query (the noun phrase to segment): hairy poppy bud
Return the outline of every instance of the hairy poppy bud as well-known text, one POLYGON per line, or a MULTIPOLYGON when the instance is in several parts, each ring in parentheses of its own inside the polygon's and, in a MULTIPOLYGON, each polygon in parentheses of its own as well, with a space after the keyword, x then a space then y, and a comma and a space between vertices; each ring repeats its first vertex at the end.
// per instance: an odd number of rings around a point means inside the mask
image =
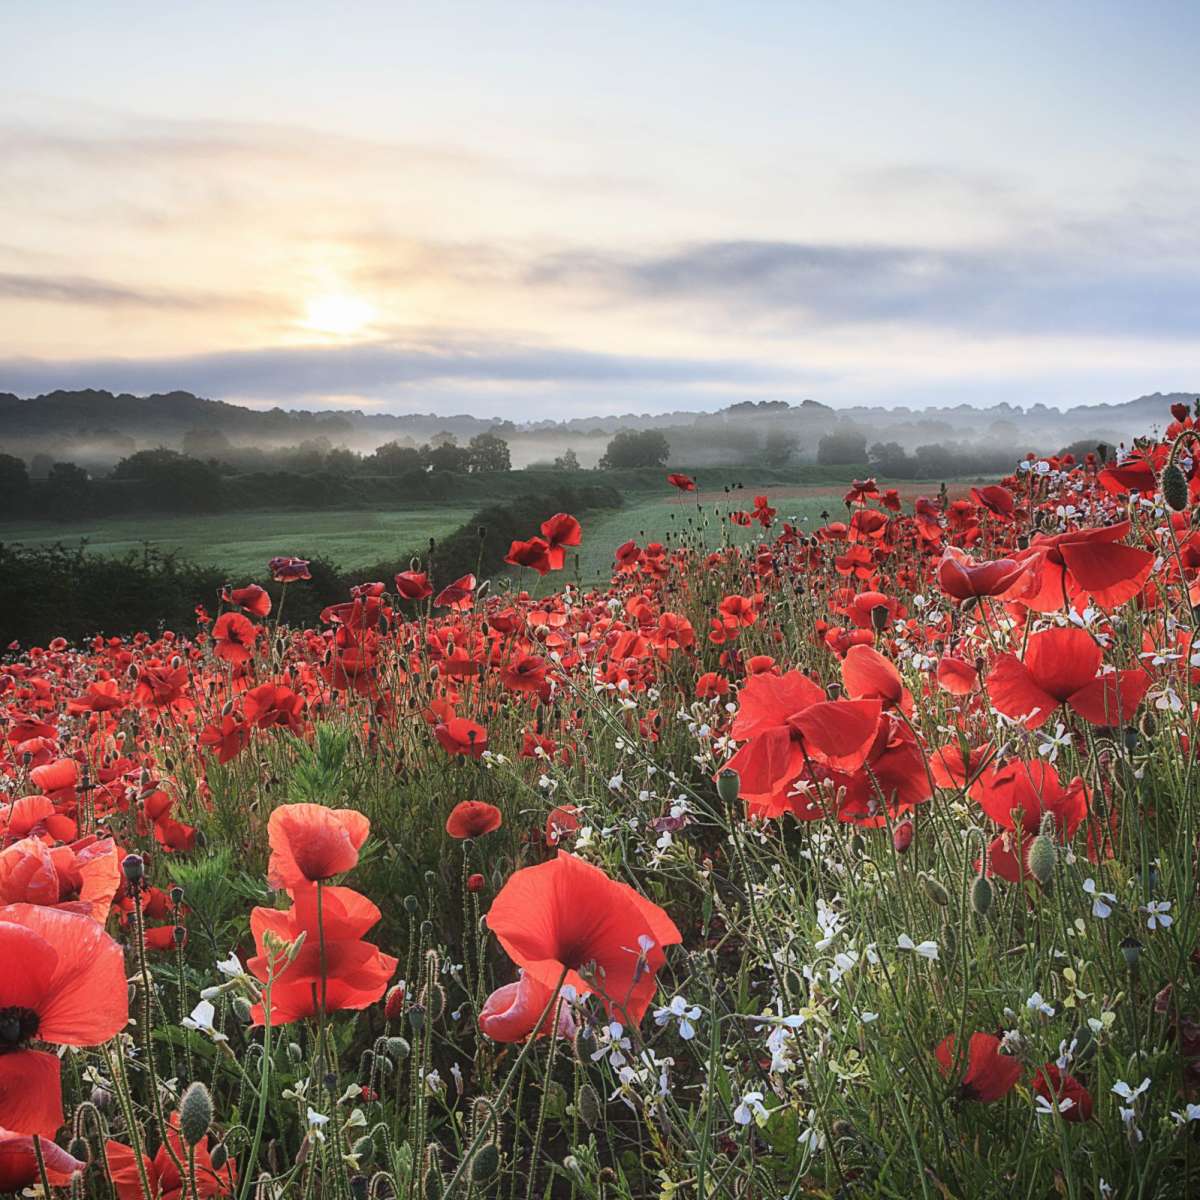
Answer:
POLYGON ((1035 879, 1045 888, 1052 880, 1058 857, 1052 838, 1045 834, 1039 834, 1031 842, 1028 853, 1028 866, 1035 879))
POLYGON ((1163 497, 1168 506, 1175 511, 1180 512, 1185 510, 1188 506, 1189 497, 1187 480, 1182 470, 1177 464, 1170 462, 1162 471, 1160 486, 1163 497))
POLYGON ((374 1152, 374 1140, 372 1136, 367 1135, 358 1139, 353 1143, 352 1150, 353 1155, 361 1161, 369 1162, 374 1152))
POLYGON ((944 907, 950 905, 950 895, 946 888, 937 880, 925 872, 921 872, 918 877, 928 897, 937 905, 944 907))
POLYGON ((478 893, 482 891, 485 885, 485 881, 484 876, 480 873, 473 873, 467 877, 466 885, 469 892, 474 893, 478 893))
POLYGON ((590 1084, 584 1083, 580 1088, 576 1103, 580 1118, 589 1129, 594 1129, 599 1123, 602 1118, 602 1111, 601 1102, 598 1094, 590 1084))
POLYGON ((740 792, 740 774, 735 770, 726 769, 721 771, 718 776, 717 783, 718 794, 722 801, 730 806, 737 802, 740 792))
POLYGON ((1142 945, 1136 938, 1126 937, 1120 943, 1121 952, 1130 971, 1134 971, 1138 967, 1142 945))
POLYGON ((145 872, 145 864, 143 858, 139 855, 130 853, 122 860, 122 868, 124 876, 128 883, 135 886, 143 880, 145 872))
POLYGON ((406 912, 410 914, 414 914, 418 911, 419 905, 419 901, 415 895, 410 894, 404 897, 403 904, 406 912))
POLYGON ((229 1155, 228 1150, 224 1142, 220 1142, 212 1149, 210 1160, 213 1170, 218 1172, 224 1169, 229 1159, 229 1155))
POLYGON ((404 1060, 408 1058, 411 1052, 411 1048, 409 1042, 403 1037, 396 1036, 387 1038, 385 1043, 388 1053, 397 1060, 404 1060))
POLYGON ((971 892, 971 902, 973 910, 981 917, 987 916, 993 902, 994 890, 990 881, 986 876, 981 874, 974 881, 971 892))
POLYGON ((500 1165, 500 1151, 494 1142, 485 1142, 474 1155, 471 1160, 470 1171, 472 1181, 478 1184, 485 1184, 492 1180, 498 1173, 500 1165))
POLYGON ((244 1024, 249 1025, 253 1018, 252 1007, 249 1000, 243 996, 235 996, 232 1002, 232 1008, 234 1013, 238 1020, 244 1024))
POLYGON ((210 1093, 202 1082, 195 1081, 185 1090, 179 1105, 179 1128, 185 1142, 190 1146, 197 1146, 206 1136, 213 1120, 213 1106, 210 1093))
POLYGON ((385 999, 384 1014, 386 1020, 399 1020, 403 1013, 403 1007, 406 991, 404 984, 397 984, 388 991, 385 999))
POLYGON ((67 1149, 67 1153, 72 1157, 82 1162, 90 1163, 91 1157, 89 1145, 86 1139, 81 1137, 73 1137, 68 1144, 67 1149))
POLYGON ((893 845, 896 853, 903 853, 909 849, 914 835, 914 828, 912 820, 905 820, 896 826, 893 831, 893 845))
POLYGON ((183 902, 184 898, 184 889, 177 885, 172 887, 169 894, 172 905, 176 907, 180 906, 183 902))

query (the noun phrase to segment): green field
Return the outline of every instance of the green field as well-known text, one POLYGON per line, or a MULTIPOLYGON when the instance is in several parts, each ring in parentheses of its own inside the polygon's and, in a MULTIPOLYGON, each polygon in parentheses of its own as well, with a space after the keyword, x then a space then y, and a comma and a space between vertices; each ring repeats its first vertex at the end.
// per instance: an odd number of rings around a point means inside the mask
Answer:
POLYGON ((216 565, 233 573, 262 574, 267 561, 273 556, 325 557, 345 569, 374 564, 423 547, 429 537, 443 537, 464 523, 476 507, 437 504, 410 504, 398 511, 274 511, 231 514, 104 518, 91 522, 0 522, 0 542, 42 545, 58 543, 73 546, 85 539, 91 552, 115 556, 148 543, 163 552, 175 552, 198 563, 216 565))

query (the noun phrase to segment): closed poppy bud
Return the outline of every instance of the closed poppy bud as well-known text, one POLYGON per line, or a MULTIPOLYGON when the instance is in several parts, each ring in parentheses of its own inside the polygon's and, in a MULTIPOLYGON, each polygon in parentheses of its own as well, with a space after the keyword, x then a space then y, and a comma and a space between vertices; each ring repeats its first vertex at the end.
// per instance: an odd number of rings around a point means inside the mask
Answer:
POLYGON ((912 820, 905 820, 896 826, 893 832, 893 845, 896 852, 903 853, 909 849, 914 835, 914 828, 912 820))
POLYGON ((419 901, 415 895, 410 894, 405 897, 403 903, 405 910, 410 914, 414 914, 418 911, 419 905, 419 901))
POLYGON ((1138 967, 1142 945, 1136 938, 1126 937, 1120 942, 1120 949, 1128 967, 1132 972, 1138 967))
POLYGON ((602 1118, 602 1109, 600 1099, 596 1091, 590 1084, 584 1083, 579 1090, 576 1103, 580 1118, 589 1129, 595 1128, 602 1118))
POLYGON ((409 1043, 405 1038, 396 1036, 388 1038, 385 1043, 388 1053, 398 1061, 402 1061, 408 1058, 411 1052, 411 1047, 409 1043))
POLYGON ((398 1020, 402 1015, 405 996, 405 988, 403 984, 398 984, 389 990, 385 999, 384 1014, 386 1020, 398 1020))
POLYGON ((91 1158, 90 1149, 86 1139, 79 1137, 75 1137, 70 1140, 67 1149, 67 1153, 73 1158, 81 1162, 90 1162, 91 1158))
POLYGON ((1188 487, 1187 480, 1182 471, 1175 463, 1168 463, 1161 475, 1160 485, 1163 497, 1169 507, 1178 512, 1184 511, 1188 506, 1188 487))
POLYGON ((985 917, 990 910, 993 900, 994 890, 992 885, 985 875, 979 875, 972 884, 971 899, 972 908, 980 917, 985 917))
POLYGON ((740 777, 737 771, 727 769, 720 772, 717 781, 718 793, 723 802, 730 805, 735 803, 739 797, 741 784, 740 777))
POLYGON ((196 1081, 189 1086, 184 1093, 179 1106, 179 1128, 185 1142, 190 1146, 197 1146, 206 1136, 213 1120, 213 1108, 211 1096, 203 1083, 196 1081))
POLYGON ((497 1175, 500 1165, 500 1156, 498 1147, 492 1142, 487 1142, 472 1156, 470 1169, 472 1181, 478 1184, 485 1184, 491 1180, 497 1175))
POLYGON ((249 1000, 243 996, 238 996, 233 999, 232 1006, 234 1013, 242 1023, 249 1025, 253 1018, 252 1006, 249 1000))
POLYGON ((1047 834, 1040 834, 1031 841, 1028 853, 1028 864, 1030 872, 1043 887, 1047 886, 1052 880, 1058 856, 1052 839, 1047 834))
POLYGON ((485 883, 484 876, 480 873, 472 873, 467 879, 466 884, 468 891, 472 893, 479 893, 484 889, 485 883))
POLYGON ((210 1156, 210 1162, 214 1171, 221 1171, 226 1166, 229 1157, 228 1150, 224 1142, 220 1142, 213 1149, 210 1156))
POLYGON ((136 854, 129 854, 122 860, 122 870, 127 882, 135 886, 143 880, 145 872, 145 866, 143 858, 136 854))
POLYGON ((937 880, 922 871, 918 877, 928 897, 936 904, 944 907, 950 905, 950 896, 946 888, 937 880))

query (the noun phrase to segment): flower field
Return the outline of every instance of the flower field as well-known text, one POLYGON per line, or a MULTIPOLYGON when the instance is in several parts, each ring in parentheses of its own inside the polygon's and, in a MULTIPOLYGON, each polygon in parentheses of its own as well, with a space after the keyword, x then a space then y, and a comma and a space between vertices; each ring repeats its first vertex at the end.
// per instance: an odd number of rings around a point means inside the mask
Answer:
POLYGON ((272 559, 273 588, 235 587, 198 612, 195 629, 7 650, 0 683, 0 1191, 125 1200, 427 1198, 778 1198, 1183 1197, 1200 1191, 1200 782, 1195 765, 1200 675, 1200 434, 1195 413, 1175 405, 1161 438, 1144 438, 1119 462, 1031 456, 996 484, 908 498, 866 479, 809 521, 792 522, 784 501, 732 494, 719 515, 729 534, 708 545, 691 478, 675 474, 679 533, 664 543, 625 542, 608 587, 548 586, 588 541, 587 523, 560 513, 512 544, 504 579, 441 578, 421 560, 388 581, 365 581, 310 628, 288 624, 289 596, 307 585, 304 559, 272 559))

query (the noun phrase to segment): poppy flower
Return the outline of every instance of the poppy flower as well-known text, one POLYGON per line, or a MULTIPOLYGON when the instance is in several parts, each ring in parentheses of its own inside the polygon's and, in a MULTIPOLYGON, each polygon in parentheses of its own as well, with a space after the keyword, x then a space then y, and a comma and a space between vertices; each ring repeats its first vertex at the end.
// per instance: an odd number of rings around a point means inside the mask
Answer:
POLYGON ((681 942, 681 934, 665 911, 625 884, 612 880, 601 869, 561 850, 550 862, 516 871, 498 893, 487 916, 487 924, 512 960, 541 985, 554 990, 560 981, 575 988, 578 996, 597 993, 614 1019, 639 1024, 656 990, 655 973, 666 963, 663 947, 681 942))
POLYGON ((431 596, 433 590, 426 573, 411 570, 398 573, 395 577, 395 586, 398 595, 405 600, 416 601, 431 596))
POLYGON ((287 728, 294 733, 300 733, 302 720, 303 700, 287 686, 267 682, 246 692, 243 698, 243 710, 248 721, 256 728, 267 728, 279 725, 287 728))
POLYGON ((111 678, 91 681, 82 696, 69 700, 67 704, 67 713, 78 714, 87 712, 102 713, 111 712, 124 707, 129 703, 130 696, 120 692, 117 682, 111 678))
MULTIPOLYGON (((18 1194, 40 1182, 37 1159, 32 1136, 0 1128, 0 1194, 18 1194)), ((68 1187, 76 1174, 86 1169, 87 1164, 76 1159, 50 1139, 41 1138, 40 1147, 48 1183, 53 1187, 68 1187)))
POLYGON ((546 687, 547 680, 546 676, 547 666, 546 661, 538 655, 521 655, 504 666, 500 672, 502 684, 511 690, 537 693, 546 687))
POLYGON ((465 718, 454 717, 436 725, 434 731, 435 736, 441 746, 452 756, 468 756, 474 758, 480 758, 488 746, 487 732, 484 727, 465 718))
POLYGON ((677 473, 672 473, 667 475, 667 482, 672 486, 684 492, 694 492, 696 489, 696 481, 685 474, 677 473))
POLYGON ((525 541, 513 540, 504 561, 512 565, 531 568, 543 577, 552 569, 548 543, 543 538, 535 537, 525 541))
MULTIPOLYGON (((323 990, 325 1012, 364 1009, 382 998, 398 962, 361 938, 382 917, 378 908, 366 898, 346 887, 325 886, 320 890, 321 922, 317 918, 317 884, 305 884, 293 889, 293 905, 288 911, 259 907, 252 909, 250 923, 258 954, 247 962, 247 969, 264 983, 268 977, 271 953, 265 939, 268 932, 284 943, 294 943, 303 932, 305 939, 294 959, 282 969, 278 961, 271 989, 271 1025, 285 1024, 317 1015, 323 990), (324 974, 321 957, 322 930, 324 934, 324 974)), ((262 1025, 266 1015, 262 1003, 252 1007, 252 1023, 262 1025)))
POLYGON ((1000 485, 989 485, 982 487, 975 487, 971 489, 971 498, 979 506, 994 515, 1002 519, 1011 519, 1015 510, 1015 504, 1013 495, 1008 489, 1000 485))
POLYGON ((311 579, 310 566, 310 561, 290 556, 277 556, 268 561, 268 568, 275 582, 286 583, 311 579))
POLYGON ((476 577, 472 574, 466 574, 445 587, 434 599, 434 605, 438 607, 447 607, 457 611, 466 611, 472 607, 476 585, 476 577))
POLYGON ((1093 1100, 1086 1087, 1073 1076, 1059 1068, 1056 1063, 1048 1062, 1038 1069, 1031 1082, 1032 1091, 1055 1107, 1062 1117, 1069 1122, 1083 1122, 1091 1119, 1093 1112, 1093 1100))
POLYGON ((30 772, 31 782, 43 793, 50 796, 61 795, 68 793, 73 794, 78 784, 79 774, 78 764, 74 759, 62 758, 35 768, 30 772))
POLYGON ((998 596, 1009 590, 1029 567, 1027 563, 1008 558, 988 561, 973 560, 957 547, 947 547, 938 565, 937 574, 938 585, 944 593, 954 599, 962 601, 975 598, 998 596))
POLYGON ((269 593, 263 588, 255 583, 247 586, 233 590, 230 594, 230 601, 252 615, 261 619, 265 618, 271 613, 272 603, 269 593))
POLYGON ((59 1056, 30 1048, 32 1042, 71 1046, 99 1045, 117 1035, 128 1023, 128 994, 122 949, 90 915, 21 903, 0 907, 0 959, 11 967, 0 975, 0 1129, 52 1138, 63 1122, 59 1056))
POLYGON ((275 889, 288 889, 307 882, 323 881, 353 869, 358 861, 358 852, 366 840, 370 830, 369 818, 354 810, 329 808, 315 803, 297 803, 280 806, 273 811, 268 821, 268 838, 271 851, 266 880, 275 889))
POLYGON ((957 656, 946 654, 939 660, 936 671, 937 685, 951 695, 962 696, 970 695, 979 690, 979 673, 972 664, 957 656))
POLYGON ((1002 655, 993 666, 986 683, 993 706, 1004 715, 1020 720, 1029 729, 1041 727, 1062 704, 1093 724, 1110 726, 1128 723, 1149 687, 1150 679, 1144 670, 1126 670, 1097 675, 1104 654, 1099 644, 1084 630, 1073 627, 1058 627, 1036 633, 1029 637, 1023 660, 1011 654, 1002 655))
POLYGON ((1130 601, 1142 589, 1153 567, 1154 555, 1140 548, 1124 545, 1121 541, 1130 531, 1132 523, 1126 520, 1109 526, 1102 526, 1050 536, 1039 536, 1018 558, 1031 566, 1027 578, 1017 581, 1008 596, 1039 612, 1059 611, 1068 606, 1082 609, 1089 597, 1097 607, 1110 610, 1130 601))
POLYGON ((558 513, 541 524, 541 532, 547 543, 551 569, 560 570, 564 568, 566 548, 580 546, 582 535, 580 523, 575 517, 565 513, 558 513))
POLYGON ((198 739, 199 744, 216 752, 219 763, 224 764, 231 760, 249 744, 251 730, 249 725, 236 714, 229 713, 202 729, 198 739))
POLYGON ((913 699, 894 664, 871 647, 857 644, 849 649, 842 663, 842 677, 848 693, 852 700, 877 699, 886 707, 894 707, 911 716, 913 709, 913 699))
POLYGON ((231 611, 221 614, 212 628, 215 655, 219 658, 236 665, 244 663, 252 656, 254 643, 261 629, 240 613, 231 611))
POLYGON ((460 801, 452 810, 446 822, 446 832, 453 838, 460 839, 480 837, 498 829, 502 823, 501 811, 496 807, 483 801, 460 801))
POLYGON ((40 838, 31 837, 19 841, 0 852, 0 905, 26 903, 68 909, 88 915, 103 925, 122 882, 117 849, 112 839, 88 839, 71 846, 48 847, 40 838))
POLYGON ((1039 832, 1044 815, 1052 816, 1057 832, 1070 838, 1088 814, 1089 795, 1081 778, 1074 778, 1064 787, 1054 765, 1041 759, 1033 761, 1013 760, 1001 767, 985 769, 972 786, 970 794, 989 818, 1006 830, 1015 831, 1018 827, 1031 836, 1039 832))
MULTIPOLYGON (((180 1136, 178 1114, 172 1114, 167 1135, 174 1158, 164 1143, 153 1158, 142 1155, 142 1166, 151 1190, 150 1196, 146 1196, 143 1190, 137 1158, 133 1149, 110 1139, 105 1145, 105 1159, 118 1200, 188 1200, 193 1195, 190 1184, 180 1174, 175 1162, 187 1162, 188 1154, 180 1136)), ((232 1158, 218 1171, 212 1167, 210 1145, 205 1137, 193 1148, 196 1195, 205 1199, 230 1194, 236 1179, 236 1167, 232 1158)))
POLYGON ((548 815, 545 828, 545 838, 548 845, 556 846, 560 840, 577 832, 581 826, 578 814, 578 809, 573 805, 559 805, 548 815))
MULTIPOLYGON (((503 986, 492 992, 485 1001, 478 1020, 480 1030, 493 1041, 508 1043, 523 1041, 533 1033, 543 1013, 547 1013, 536 1036, 549 1036, 554 1017, 551 1001, 554 994, 553 988, 543 984, 522 970, 517 981, 503 986)), ((576 1031, 576 1026, 568 1004, 560 1003, 558 1010, 558 1036, 572 1038, 576 1031)))
MULTIPOLYGON (((1016 1085, 1021 1073, 1021 1065, 1017 1059, 1000 1053, 1000 1039, 994 1035, 983 1033, 973 1033, 970 1039, 964 1071, 958 1084, 958 1091, 961 1099, 985 1103, 990 1103, 1003 1098, 1016 1085)), ((954 1064, 956 1038, 948 1035, 937 1047, 935 1056, 943 1075, 949 1076, 954 1064)))

